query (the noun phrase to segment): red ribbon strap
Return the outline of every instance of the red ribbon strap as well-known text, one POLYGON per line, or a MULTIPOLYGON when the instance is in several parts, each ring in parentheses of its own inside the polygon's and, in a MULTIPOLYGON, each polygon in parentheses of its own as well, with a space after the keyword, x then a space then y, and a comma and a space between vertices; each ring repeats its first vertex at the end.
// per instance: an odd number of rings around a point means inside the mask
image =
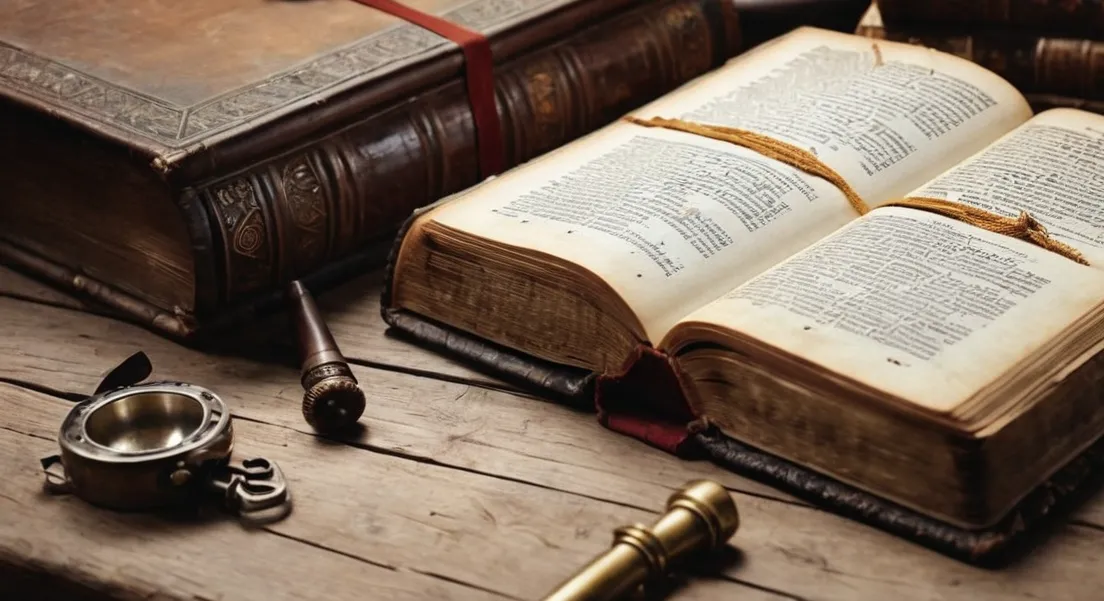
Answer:
POLYGON ((480 168, 482 179, 497 174, 504 170, 505 156, 502 132, 495 99, 493 60, 489 40, 482 34, 392 0, 353 0, 362 4, 390 14, 446 38, 460 46, 465 58, 465 75, 468 97, 473 112, 480 168))

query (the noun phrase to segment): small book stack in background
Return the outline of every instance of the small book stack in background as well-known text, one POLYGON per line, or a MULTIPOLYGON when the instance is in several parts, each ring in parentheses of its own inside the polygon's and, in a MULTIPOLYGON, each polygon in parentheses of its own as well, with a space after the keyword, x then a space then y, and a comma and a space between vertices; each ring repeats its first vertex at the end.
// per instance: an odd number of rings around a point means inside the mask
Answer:
POLYGON ((859 24, 857 33, 868 37, 913 43, 952 53, 982 65, 1005 78, 1026 95, 1036 112, 1057 107, 1072 107, 1104 114, 1104 3, 1084 0, 875 0, 859 24))

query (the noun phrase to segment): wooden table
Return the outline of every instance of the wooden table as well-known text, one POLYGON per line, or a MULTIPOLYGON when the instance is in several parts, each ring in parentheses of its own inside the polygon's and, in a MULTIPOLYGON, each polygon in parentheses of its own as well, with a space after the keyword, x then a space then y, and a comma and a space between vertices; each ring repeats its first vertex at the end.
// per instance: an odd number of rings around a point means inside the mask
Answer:
POLYGON ((360 434, 340 441, 317 436, 301 417, 297 366, 285 342, 264 354, 270 361, 200 354, 118 320, 79 309, 79 303, 6 270, 0 275, 0 599, 280 600, 457 599, 537 599, 607 546, 614 526, 654 519, 671 490, 692 478, 713 477, 733 491, 744 522, 725 555, 695 569, 664 597, 675 600, 862 599, 904 601, 938 599, 1104 599, 1104 494, 1097 494, 1054 529, 1027 555, 999 571, 967 566, 873 529, 826 512, 704 462, 685 462, 600 427, 592 415, 518 393, 503 383, 387 335, 378 315, 378 275, 367 276, 320 298, 320 305, 370 399, 360 434), (75 393, 89 393, 107 370, 138 349, 148 352, 158 378, 186 380, 216 390, 234 410, 238 457, 261 454, 279 462, 289 480, 296 507, 288 520, 260 529, 248 529, 226 516, 186 522, 155 515, 115 513, 43 493, 39 458, 56 451, 55 433, 75 393), (38 587, 33 594, 15 595, 20 587, 38 587))

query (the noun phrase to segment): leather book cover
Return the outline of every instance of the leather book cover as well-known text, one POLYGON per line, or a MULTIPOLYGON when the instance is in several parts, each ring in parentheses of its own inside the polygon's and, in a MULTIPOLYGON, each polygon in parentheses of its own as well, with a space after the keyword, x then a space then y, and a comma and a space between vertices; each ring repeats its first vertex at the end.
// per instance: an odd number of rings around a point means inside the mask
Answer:
POLYGON ((1028 94, 1026 97, 1034 112, 1038 113, 1053 108, 1072 108, 1092 112, 1099 114, 1104 114, 1104 100, 1095 100, 1051 94, 1028 94))
POLYGON ((1104 39, 1104 5, 1098 0, 875 0, 887 26, 893 29, 915 27, 955 27, 965 30, 980 28, 995 28, 1033 32, 1037 35, 1104 39))
POLYGON ((1011 31, 988 28, 973 28, 969 31, 945 27, 907 26, 886 26, 876 5, 872 5, 860 21, 856 33, 867 37, 921 45, 952 54, 981 65, 1007 80, 1025 95, 1048 95, 1096 101, 1104 100, 1104 42, 1090 39, 1045 37, 1031 31, 1011 31))
MULTIPOLYGON (((310 0, 93 3, 28 0, 0 5, 0 129, 0 176, 9 184, 0 207, 0 258, 13 266, 110 307, 167 335, 191 341, 278 301, 281 284, 295 277, 331 282, 383 261, 378 250, 412 209, 477 183, 481 178, 474 121, 465 85, 465 62, 458 44, 354 0, 310 0)), ((741 23, 731 0, 404 0, 404 4, 487 36, 493 57, 494 87, 507 168, 578 137, 714 67, 743 48, 741 23)))
MULTIPOLYGON (((594 411, 605 427, 686 459, 706 459, 743 476, 762 482, 828 511, 861 522, 966 563, 995 567, 1030 549, 1030 544, 1044 534, 1050 521, 1064 514, 1099 487, 1104 469, 1104 438, 1099 440, 1026 495, 1001 521, 989 528, 973 530, 946 523, 813 470, 735 440, 692 415, 679 384, 679 372, 667 355, 654 349, 640 346, 620 374, 599 374, 546 361, 482 339, 471 334, 391 305, 394 267, 401 244, 412 222, 435 204, 416 211, 398 232, 389 255, 381 297, 381 315, 393 334, 434 351, 447 354, 489 374, 565 404, 594 411)), ((1089 361, 1068 377, 1069 393, 1099 399, 1104 393, 1104 353, 1089 361)))
MULTIPOLYGON (((216 166, 233 167, 267 155, 278 140, 251 139, 245 134, 309 107, 355 95, 355 101, 329 108, 333 111, 357 111, 408 96, 456 74, 461 65, 456 44, 399 18, 348 0, 254 2, 245 0, 195 0, 181 4, 141 0, 124 4, 29 0, 0 6, 0 94, 132 148, 171 176, 202 175, 216 166)), ((574 25, 590 23, 634 4, 634 0, 406 0, 408 6, 479 31, 495 41, 496 59, 503 60, 568 33, 574 25)), ((332 116, 302 113, 274 135, 289 137, 323 127, 332 116)))

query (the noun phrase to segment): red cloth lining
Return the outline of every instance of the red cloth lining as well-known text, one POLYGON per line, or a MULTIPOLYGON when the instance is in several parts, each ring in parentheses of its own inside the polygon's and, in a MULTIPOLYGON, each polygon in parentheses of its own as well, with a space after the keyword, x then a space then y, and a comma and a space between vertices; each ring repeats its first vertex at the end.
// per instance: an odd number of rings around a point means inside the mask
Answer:
POLYGON ((689 435, 688 426, 695 418, 684 396, 679 373, 672 361, 665 353, 645 345, 638 345, 633 355, 626 363, 621 373, 598 376, 596 384, 595 401, 600 423, 613 430, 644 441, 667 452, 686 458, 695 457, 698 450, 689 435))
POLYGON ((446 38, 460 46, 465 58, 465 77, 469 102, 472 108, 475 126, 481 178, 486 178, 504 171, 505 153, 501 125, 496 105, 493 68, 493 58, 488 38, 480 33, 405 5, 395 0, 353 0, 364 5, 387 13, 446 38))

